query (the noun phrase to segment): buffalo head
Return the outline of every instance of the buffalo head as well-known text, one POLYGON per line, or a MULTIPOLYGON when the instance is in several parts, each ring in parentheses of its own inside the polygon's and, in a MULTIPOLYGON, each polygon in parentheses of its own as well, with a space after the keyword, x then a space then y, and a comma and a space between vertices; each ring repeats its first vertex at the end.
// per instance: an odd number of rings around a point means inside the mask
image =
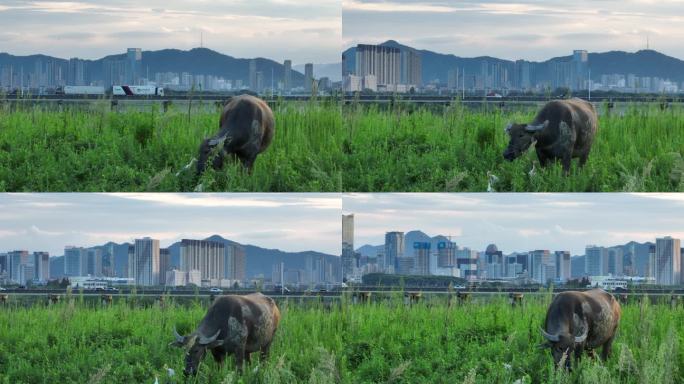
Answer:
POLYGON ((221 330, 217 330, 216 333, 208 337, 197 331, 185 336, 180 336, 174 326, 174 334, 175 340, 168 345, 187 348, 185 359, 185 363, 184 374, 187 376, 193 376, 197 374, 199 365, 205 354, 207 349, 211 349, 219 346, 223 344, 223 340, 217 339, 221 330))
POLYGON ((539 346, 543 348, 550 348, 556 366, 560 366, 564 364, 565 368, 570 369, 571 367, 570 357, 577 347, 585 342, 588 332, 586 325, 580 335, 572 335, 568 333, 562 333, 551 334, 542 329, 541 330, 543 336, 547 341, 539 346))
POLYGON ((504 158, 509 161, 512 161, 522 155, 531 145, 536 140, 535 135, 547 127, 549 123, 548 120, 543 123, 537 125, 525 124, 517 124, 511 123, 505 128, 505 132, 509 135, 510 139, 509 144, 503 154, 504 158))

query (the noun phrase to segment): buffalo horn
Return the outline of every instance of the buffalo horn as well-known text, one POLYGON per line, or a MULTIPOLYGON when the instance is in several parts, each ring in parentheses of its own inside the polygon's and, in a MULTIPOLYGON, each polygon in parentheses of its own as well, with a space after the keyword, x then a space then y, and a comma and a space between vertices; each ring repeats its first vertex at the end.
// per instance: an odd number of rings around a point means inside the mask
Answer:
POLYGON ((201 345, 206 345, 211 343, 215 341, 217 338, 220 332, 220 329, 216 331, 216 332, 214 335, 208 338, 203 335, 200 332, 198 343, 201 345))
POLYGON ((546 339, 553 342, 558 342, 559 340, 559 336, 557 335, 553 335, 548 333, 542 328, 540 328, 543 336, 546 339))
POLYGON ((175 325, 173 328, 174 335, 177 343, 182 344, 183 344, 185 340, 185 336, 181 336, 177 331, 175 325))
POLYGON ((585 341, 587 337, 588 333, 588 331, 586 327, 585 326, 584 332, 579 336, 575 336, 575 343, 581 343, 585 341))
POLYGON ((549 121, 547 119, 545 122, 537 125, 527 125, 525 129, 528 132, 537 132, 543 130, 549 123, 549 121))
POLYGON ((511 128, 513 127, 513 123, 508 123, 508 124, 505 129, 505 132, 508 133, 509 133, 511 128))

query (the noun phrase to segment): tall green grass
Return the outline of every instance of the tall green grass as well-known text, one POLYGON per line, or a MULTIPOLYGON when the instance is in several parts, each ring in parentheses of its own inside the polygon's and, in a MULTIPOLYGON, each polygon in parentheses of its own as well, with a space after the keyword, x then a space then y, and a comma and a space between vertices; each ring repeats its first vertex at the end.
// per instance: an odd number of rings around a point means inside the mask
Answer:
POLYGON ((11 108, 7 104, 0 109, 0 191, 192 191, 196 189, 207 191, 337 191, 342 189, 341 114, 337 103, 312 101, 305 103, 278 102, 273 108, 276 121, 276 134, 271 146, 257 158, 253 174, 248 176, 239 164, 227 163, 223 171, 207 171, 200 181, 193 178, 193 170, 175 175, 196 156, 200 142, 217 131, 220 111, 191 111, 181 106, 163 113, 159 110, 112 112, 106 102, 89 109, 65 107, 61 112, 39 106, 11 108))
POLYGON ((343 109, 345 134, 343 145, 346 162, 343 185, 346 191, 486 191, 490 173, 499 180, 492 185, 495 191, 572 191, 583 192, 606 191, 684 191, 684 107, 675 106, 663 111, 656 105, 635 104, 617 105, 615 109, 600 108, 599 130, 587 164, 582 170, 575 159, 570 175, 564 177, 560 164, 540 170, 535 151, 531 149, 522 157, 511 163, 504 160, 502 154, 509 141, 503 129, 510 122, 529 122, 534 118, 537 108, 509 111, 491 107, 476 111, 457 104, 449 107, 423 107, 399 104, 393 107, 351 105, 343 109), (530 173, 536 161, 535 172, 530 173))
MULTIPOLYGON (((487 383, 678 383, 684 372, 684 307, 672 308, 668 305, 633 302, 623 306, 623 315, 611 358, 606 362, 586 357, 570 373, 555 370, 549 351, 536 348, 543 341, 539 331, 551 296, 526 297, 522 307, 512 308, 504 297, 485 300, 476 297, 468 304, 447 306, 445 300, 431 300, 408 306, 400 296, 355 306, 345 298, 337 305, 280 303, 283 319, 269 357, 264 363, 255 358, 242 376, 235 373, 232 358, 220 369, 209 356, 204 360, 197 378, 188 382, 217 383, 487 383)), ((0 312, 0 383, 100 382, 107 383, 152 382, 156 376, 161 382, 182 382, 183 351, 166 345, 172 340, 173 325, 181 332, 192 331, 206 311, 206 305, 177 306, 168 301, 165 306, 134 307, 121 301, 108 308, 75 300, 48 307, 4 306, 0 312), (167 368, 175 370, 176 376, 168 378, 167 368)))

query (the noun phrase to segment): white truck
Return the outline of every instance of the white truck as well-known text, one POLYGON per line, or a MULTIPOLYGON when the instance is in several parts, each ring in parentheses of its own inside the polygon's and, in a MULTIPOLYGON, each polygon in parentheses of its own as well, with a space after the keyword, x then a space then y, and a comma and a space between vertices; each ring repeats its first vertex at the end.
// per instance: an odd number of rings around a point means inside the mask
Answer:
POLYGON ((151 85, 143 86, 121 85, 114 85, 112 88, 112 94, 116 96, 164 96, 164 88, 158 87, 151 85))
POLYGON ((67 85, 57 90, 57 94, 72 95, 104 95, 105 91, 104 87, 100 86, 69 86, 67 85))

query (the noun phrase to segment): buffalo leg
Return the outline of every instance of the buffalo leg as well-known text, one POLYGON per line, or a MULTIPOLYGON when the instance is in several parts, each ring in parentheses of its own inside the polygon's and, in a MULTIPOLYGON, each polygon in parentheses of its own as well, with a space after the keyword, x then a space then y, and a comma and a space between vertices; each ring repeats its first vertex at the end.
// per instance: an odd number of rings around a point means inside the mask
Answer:
POLYGON ((611 353, 612 348, 612 344, 614 337, 612 337, 604 343, 601 353, 601 358, 604 362, 605 361, 607 360, 611 353))
POLYGON ((565 175, 568 175, 570 171, 571 163, 572 158, 570 153, 565 153, 562 158, 562 163, 563 171, 565 175))
POLYGON ((238 348, 234 351, 235 357, 235 364, 237 369, 241 371, 243 370, 244 363, 245 357, 245 349, 243 348, 238 348))
POLYGON ((579 163, 580 167, 582 167, 586 164, 588 157, 588 152, 586 152, 582 154, 579 159, 579 163))
POLYGON ((549 162, 549 158, 548 157, 541 149, 537 148, 536 151, 539 162, 541 167, 545 167, 547 166, 549 162))

